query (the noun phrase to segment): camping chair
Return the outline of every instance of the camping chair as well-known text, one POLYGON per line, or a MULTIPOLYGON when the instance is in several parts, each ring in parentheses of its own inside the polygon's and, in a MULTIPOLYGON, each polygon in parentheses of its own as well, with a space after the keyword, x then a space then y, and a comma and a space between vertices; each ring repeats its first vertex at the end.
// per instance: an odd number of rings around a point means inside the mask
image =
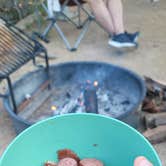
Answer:
MULTIPOLYGON (((94 20, 94 16, 82 6, 84 5, 82 4, 86 3, 82 0, 60 0, 61 8, 61 10, 55 14, 53 18, 48 18, 49 22, 50 21, 48 25, 42 33, 36 33, 35 31, 35 35, 36 35, 44 41, 46 42, 50 42, 49 41, 47 38, 47 36, 51 29, 54 28, 58 33, 66 46, 68 50, 72 51, 76 51, 78 47, 81 42, 81 41, 85 35, 89 27, 90 23, 94 20), (77 29, 81 29, 81 31, 79 35, 77 36, 76 43, 75 41, 73 48, 70 44, 67 38, 60 27, 57 22, 58 20, 58 16, 62 15, 67 21, 73 24, 77 29), (78 10, 78 22, 73 21, 72 19, 67 16, 64 12, 64 8, 67 7, 71 7, 76 6, 78 10), (81 11, 85 13, 87 17, 86 16, 85 20, 81 21, 81 11)), ((44 1, 41 4, 44 9, 48 15, 49 16, 48 8, 47 7, 44 1)))

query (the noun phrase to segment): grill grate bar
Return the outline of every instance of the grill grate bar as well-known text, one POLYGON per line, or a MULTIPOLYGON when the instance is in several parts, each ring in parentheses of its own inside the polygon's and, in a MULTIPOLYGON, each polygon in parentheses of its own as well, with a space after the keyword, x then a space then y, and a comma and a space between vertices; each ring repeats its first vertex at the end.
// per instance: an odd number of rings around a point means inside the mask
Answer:
POLYGON ((26 43, 22 40, 19 39, 18 36, 17 36, 14 34, 13 34, 5 29, 6 30, 1 30, 0 34, 1 32, 1 37, 7 38, 11 43, 12 44, 19 48, 19 49, 23 49, 29 51, 32 55, 33 49, 33 47, 28 47, 26 43))
MULTIPOLYGON (((29 52, 27 49, 27 51, 22 48, 19 49, 15 43, 11 43, 10 38, 3 36, 5 37, 1 36, 0 43, 0 45, 4 46, 5 48, 2 49, 8 50, 9 54, 11 52, 16 52, 14 53, 18 55, 16 56, 21 56, 18 54, 25 53, 26 53, 27 56, 30 54, 31 55, 32 53, 33 52, 29 52)), ((23 56, 21 57, 26 60, 28 58, 24 56, 23 56)), ((8 54, 4 55, 7 56, 12 56, 14 55, 8 54)), ((31 56, 29 56, 31 57, 33 56, 31 56)))
POLYGON ((8 75, 30 60, 34 58, 36 52, 39 51, 40 48, 36 48, 36 44, 35 43, 32 39, 30 40, 28 36, 27 36, 20 30, 13 26, 10 26, 10 24, 8 24, 0 20, 0 76, 1 78, 6 76, 7 75, 8 75))
POLYGON ((26 59, 25 56, 21 55, 21 52, 17 51, 14 49, 10 50, 10 53, 8 49, 7 50, 5 45, 3 45, 2 48, 4 53, 3 54, 7 56, 2 56, 2 60, 4 58, 11 59, 12 61, 18 63, 16 62, 23 63, 25 60, 26 62, 27 57, 26 59), (11 55, 13 56, 8 56, 11 55))
MULTIPOLYGON (((17 52, 24 52, 27 50, 25 50, 22 48, 17 47, 16 43, 14 43, 13 39, 8 38, 10 37, 3 36, 1 35, 0 41, 1 43, 0 44, 5 46, 7 50, 11 51, 14 50, 17 52)), ((29 52, 29 51, 27 52, 31 53, 33 52, 29 52)))
POLYGON ((8 32, 10 33, 14 36, 12 37, 16 37, 14 38, 16 39, 20 42, 18 43, 24 43, 24 48, 26 46, 28 49, 33 50, 34 46, 34 43, 31 43, 27 41, 27 38, 24 38, 23 35, 18 34, 16 34, 20 32, 16 32, 13 28, 9 28, 10 31, 8 32))
POLYGON ((4 27, 7 31, 13 33, 11 34, 17 37, 17 39, 22 40, 22 42, 28 43, 26 44, 31 48, 35 47, 34 46, 34 42, 32 42, 32 39, 31 39, 22 31, 16 27, 8 23, 5 24, 7 25, 3 25, 4 27))
POLYGON ((0 40, 0 45, 2 50, 3 48, 3 52, 2 59, 5 58, 11 59, 11 64, 13 62, 17 62, 17 61, 21 63, 23 63, 27 58, 26 57, 21 55, 20 53, 15 47, 13 48, 9 51, 8 46, 7 45, 11 44, 7 42, 5 46, 4 43, 1 43, 5 40, 1 41, 3 40, 0 40))
MULTIPOLYGON (((10 51, 6 49, 5 46, 2 46, 2 47, 4 54, 12 54, 12 56, 5 56, 1 57, 1 61, 4 59, 9 59, 9 62, 12 63, 19 63, 17 64, 22 63, 25 61, 25 57, 20 55, 21 56, 16 55, 16 53, 19 54, 21 53, 17 52, 13 49, 13 50, 9 52, 10 51), (16 59, 17 57, 17 61, 16 59)), ((8 63, 7 61, 6 63, 8 63)))

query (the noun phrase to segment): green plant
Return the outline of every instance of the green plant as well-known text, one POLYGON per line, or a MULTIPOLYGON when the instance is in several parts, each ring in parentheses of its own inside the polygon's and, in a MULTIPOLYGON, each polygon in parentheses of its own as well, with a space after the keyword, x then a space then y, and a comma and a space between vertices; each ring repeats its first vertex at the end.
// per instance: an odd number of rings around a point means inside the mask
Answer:
POLYGON ((0 0, 0 15, 9 21, 13 22, 14 23, 15 23, 21 19, 22 19, 26 16, 34 11, 34 4, 35 0, 6 0, 8 1, 4 0, 0 0))

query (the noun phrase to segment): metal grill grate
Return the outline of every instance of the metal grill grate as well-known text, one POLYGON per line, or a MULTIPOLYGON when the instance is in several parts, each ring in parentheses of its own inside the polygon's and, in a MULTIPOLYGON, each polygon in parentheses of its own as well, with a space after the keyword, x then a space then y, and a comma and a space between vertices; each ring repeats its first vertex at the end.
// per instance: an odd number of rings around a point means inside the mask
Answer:
POLYGON ((47 74, 49 68, 47 52, 45 48, 37 41, 34 39, 30 37, 21 30, 5 21, 4 19, 0 17, 0 80, 5 79, 7 79, 8 84, 15 112, 16 112, 16 105, 14 97, 14 93, 13 93, 11 81, 9 75, 11 74, 22 66, 26 63, 31 60, 33 60, 34 64, 36 65, 35 61, 35 57, 41 54, 42 53, 44 53, 45 59, 46 68, 47 74))
POLYGON ((19 29, 13 26, 1 19, 0 20, 0 78, 3 78, 10 74, 26 63, 30 60, 34 58, 37 54, 38 53, 42 51, 43 47, 37 42, 33 40, 29 37, 23 32, 19 29))

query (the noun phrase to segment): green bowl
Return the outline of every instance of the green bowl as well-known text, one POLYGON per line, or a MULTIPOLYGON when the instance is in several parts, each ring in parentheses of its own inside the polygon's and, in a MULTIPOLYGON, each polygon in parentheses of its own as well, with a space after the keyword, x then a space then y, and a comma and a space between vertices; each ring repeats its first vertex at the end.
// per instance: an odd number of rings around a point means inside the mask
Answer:
POLYGON ((70 149, 77 153, 81 158, 95 158, 100 160, 104 162, 105 166, 133 166, 134 159, 138 156, 144 156, 148 158, 155 166, 161 166, 160 160, 157 154, 149 142, 139 133, 137 131, 126 124, 115 119, 106 117, 101 115, 93 114, 69 114, 65 115, 59 116, 42 121, 34 125, 27 129, 23 132, 10 144, 5 152, 2 157, 0 162, 0 166, 43 166, 43 163, 48 160, 57 160, 56 152, 61 149, 66 148, 70 149))

